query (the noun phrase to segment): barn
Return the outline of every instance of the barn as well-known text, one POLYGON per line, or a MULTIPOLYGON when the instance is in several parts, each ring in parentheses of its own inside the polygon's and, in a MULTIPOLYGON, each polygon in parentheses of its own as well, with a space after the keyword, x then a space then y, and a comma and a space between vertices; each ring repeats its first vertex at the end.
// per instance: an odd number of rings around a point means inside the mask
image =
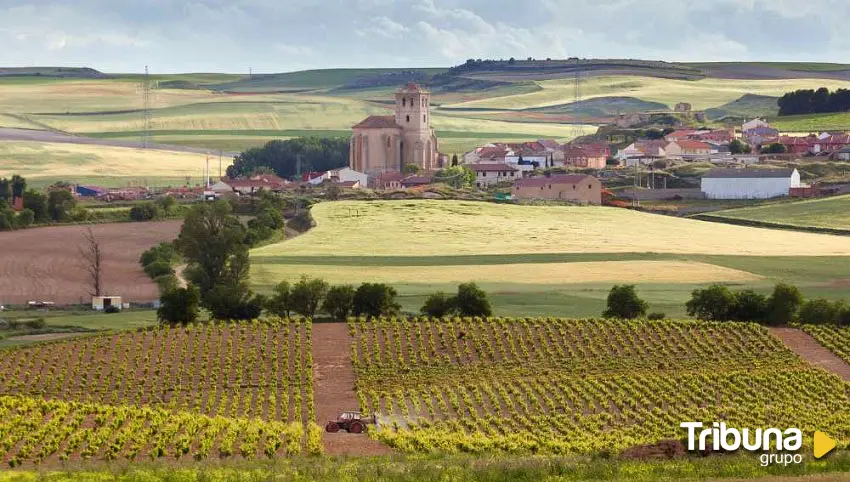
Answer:
POLYGON ((701 179, 701 190, 707 199, 767 199, 777 197, 788 196, 791 189, 801 187, 799 172, 795 169, 766 169, 747 168, 743 169, 715 169, 708 172, 701 179))

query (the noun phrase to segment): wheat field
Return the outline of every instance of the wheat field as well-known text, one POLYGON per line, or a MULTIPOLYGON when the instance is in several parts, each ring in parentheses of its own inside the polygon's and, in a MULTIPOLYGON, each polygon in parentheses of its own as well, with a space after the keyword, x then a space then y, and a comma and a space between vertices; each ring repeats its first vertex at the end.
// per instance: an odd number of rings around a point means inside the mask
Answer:
POLYGON ((651 253, 774 256, 806 256, 850 255, 850 244, 845 237, 743 227, 649 214, 608 207, 527 206, 455 201, 421 200, 417 201, 333 202, 316 205, 312 210, 318 226, 307 233, 287 242, 268 246, 254 251, 254 257, 343 256, 428 256, 536 253, 651 253))

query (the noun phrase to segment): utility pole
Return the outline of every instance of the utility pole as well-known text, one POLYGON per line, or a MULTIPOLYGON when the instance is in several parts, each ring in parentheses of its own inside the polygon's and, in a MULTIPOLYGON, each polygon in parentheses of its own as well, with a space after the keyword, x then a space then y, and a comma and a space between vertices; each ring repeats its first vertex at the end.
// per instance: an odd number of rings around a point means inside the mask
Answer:
POLYGON ((143 99, 142 121, 141 140, 142 148, 145 149, 149 147, 151 140, 152 117, 151 108, 151 85, 148 65, 145 67, 145 72, 141 89, 143 99))
POLYGON ((220 150, 219 153, 219 179, 221 179, 223 175, 222 172, 222 150, 220 150))

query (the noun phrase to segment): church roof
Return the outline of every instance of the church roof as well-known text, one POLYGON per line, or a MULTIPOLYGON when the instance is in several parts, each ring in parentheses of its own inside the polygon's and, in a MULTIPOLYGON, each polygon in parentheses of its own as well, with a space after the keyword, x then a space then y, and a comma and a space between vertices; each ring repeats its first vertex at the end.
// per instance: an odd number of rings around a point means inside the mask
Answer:
POLYGON ((425 92, 419 84, 412 82, 410 82, 400 89, 399 92, 410 93, 416 93, 425 92))
POLYGON ((353 127, 354 129, 361 128, 401 128, 396 122, 394 116, 390 115, 391 116, 372 116, 368 117, 353 127))

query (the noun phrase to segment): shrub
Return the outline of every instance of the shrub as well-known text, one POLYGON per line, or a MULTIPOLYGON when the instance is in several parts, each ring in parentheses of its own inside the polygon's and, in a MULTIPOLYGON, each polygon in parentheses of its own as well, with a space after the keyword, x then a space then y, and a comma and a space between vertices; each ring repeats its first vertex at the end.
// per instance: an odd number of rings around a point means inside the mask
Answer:
POLYGON ((185 325, 196 321, 198 316, 200 303, 200 294, 198 289, 193 286, 186 288, 178 288, 161 295, 161 305, 157 312, 157 317, 160 322, 171 324, 180 324, 185 325))
POLYGON ((111 314, 119 313, 121 311, 120 310, 117 306, 111 305, 104 308, 104 313, 111 314))
POLYGON ((458 313, 464 316, 479 316, 483 317, 492 316, 492 310, 490 302, 486 293, 473 282, 459 285, 456 300, 456 306, 458 313))
POLYGON ((29 209, 24 209, 18 213, 16 218, 15 223, 18 228, 26 228, 32 225, 35 219, 35 215, 33 211, 29 209))
POLYGON ((450 314, 457 309, 457 298, 449 296, 443 292, 438 292, 431 295, 427 298, 420 311, 424 314, 434 318, 441 318, 450 314))
POLYGON ((292 288, 290 292, 290 306, 293 311, 307 318, 313 318, 318 309, 328 290, 329 286, 327 282, 320 278, 313 279, 303 276, 292 288))
POLYGON ((36 330, 42 329, 46 327, 46 320, 42 317, 24 322, 24 326, 29 329, 36 330))
POLYGON ((289 282, 285 281, 281 281, 273 290, 273 295, 267 299, 266 308, 269 312, 277 316, 285 318, 289 318, 292 310, 290 298, 291 288, 289 282))
POLYGON ((342 321, 346 320, 352 310, 356 289, 350 285, 340 285, 331 287, 327 292, 324 302, 321 310, 327 313, 336 320, 342 321))
POLYGON ((653 321, 658 321, 663 320, 667 318, 665 313, 659 312, 655 312, 647 314, 647 319, 653 321))
POLYGON ((364 283, 355 291, 353 306, 353 315, 358 316, 364 315, 373 317, 384 316, 390 316, 398 313, 401 307, 396 301, 397 295, 397 291, 392 287, 385 284, 377 283, 364 283))
POLYGON ((736 302, 736 297, 726 286, 718 284, 714 284, 705 289, 697 289, 692 292, 692 298, 686 304, 687 311, 689 316, 694 316, 701 320, 714 321, 724 321, 729 320, 736 302))
POLYGON ((164 261, 172 264, 177 258, 177 253, 173 243, 167 242, 161 242, 160 244, 149 249, 143 252, 140 258, 140 263, 142 266, 146 266, 155 262, 156 261, 164 261))
POLYGON ((825 299, 821 298, 807 301, 800 307, 799 318, 802 323, 813 324, 826 324, 839 323, 839 317, 844 309, 843 303, 839 302, 832 302, 825 299))
POLYGON ((260 295, 256 295, 249 290, 245 284, 240 284, 236 286, 219 284, 212 288, 206 296, 205 305, 209 310, 213 318, 219 320, 251 320, 259 317, 266 303, 266 299, 260 295))
POLYGON ((611 290, 607 298, 607 307, 602 316, 606 318, 633 319, 645 316, 648 308, 648 303, 640 298, 636 293, 634 285, 615 285, 611 290))
POLYGON ((774 326, 787 324, 795 321, 799 309, 803 301, 803 295, 796 286, 781 283, 776 285, 772 294, 768 299, 766 312, 767 318, 767 323, 774 326))
POLYGON ((139 222, 148 221, 155 219, 159 215, 157 206, 151 202, 147 202, 131 207, 129 214, 131 220, 139 222))

